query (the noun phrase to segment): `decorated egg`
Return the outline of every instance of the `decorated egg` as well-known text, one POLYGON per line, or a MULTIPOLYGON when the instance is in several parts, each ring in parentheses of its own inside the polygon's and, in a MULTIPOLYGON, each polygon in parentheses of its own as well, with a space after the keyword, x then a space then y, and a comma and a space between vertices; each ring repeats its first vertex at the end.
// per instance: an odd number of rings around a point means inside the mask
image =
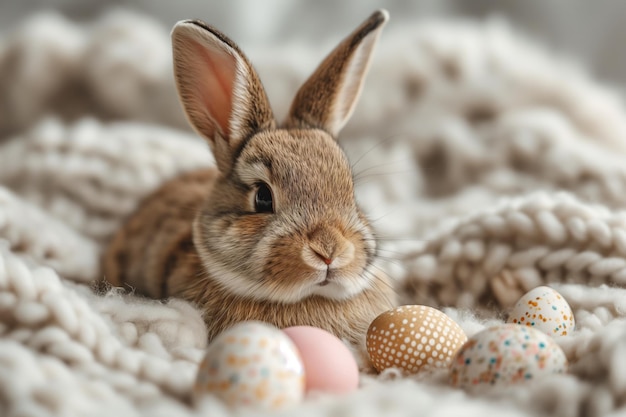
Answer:
POLYGON ((416 373, 426 367, 443 368, 448 366, 459 348, 464 344, 467 338, 461 327, 449 317, 440 311, 431 307, 415 305, 408 305, 395 308, 379 315, 370 325, 367 333, 366 346, 371 362, 378 371, 394 367, 409 373, 416 373))
POLYGON ((194 394, 198 397, 204 394, 211 394, 220 398, 228 405, 234 407, 244 406, 268 409, 279 409, 300 402, 304 394, 304 368, 297 349, 291 340, 279 329, 260 322, 244 322, 236 325, 217 336, 207 349, 205 356, 199 368, 194 388, 194 394))
POLYGON ((452 385, 467 388, 471 390, 483 388, 493 385, 509 385, 536 380, 547 375, 566 372, 568 365, 565 354, 552 338, 533 328, 511 324, 506 324, 486 329, 471 337, 459 351, 454 359, 450 369, 450 377, 452 385))
POLYGON ((359 370, 353 355, 344 343, 334 335, 322 329, 306 326, 299 326, 283 329, 290 338, 298 349, 303 362, 305 371, 306 392, 312 391, 339 394, 347 393, 357 389, 359 381, 359 370))
POLYGON ((540 286, 530 291, 520 298, 509 315, 508 322, 532 327, 551 336, 564 336, 570 334, 574 329, 575 325, 574 316, 571 308, 563 296, 553 289, 545 286, 540 286))

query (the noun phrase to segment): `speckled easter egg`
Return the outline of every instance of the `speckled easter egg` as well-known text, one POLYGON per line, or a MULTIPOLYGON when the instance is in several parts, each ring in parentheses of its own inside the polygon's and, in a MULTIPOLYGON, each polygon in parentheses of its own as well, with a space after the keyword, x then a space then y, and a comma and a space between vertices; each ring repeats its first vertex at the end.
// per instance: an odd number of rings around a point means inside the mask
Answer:
POLYGON ((505 324, 486 329, 471 337, 459 351, 454 359, 450 369, 450 376, 452 385, 475 390, 495 385, 510 385, 539 379, 547 375, 566 372, 568 365, 565 354, 552 338, 539 331, 529 327, 512 324, 505 324))
POLYGON ((530 291, 520 298, 511 312, 508 319, 508 323, 512 323, 529 326, 551 336, 565 336, 569 334, 574 330, 575 324, 574 316, 571 308, 563 296, 553 289, 545 286, 540 286, 530 291))
POLYGON ((367 333, 366 346, 371 362, 378 371, 394 367, 409 373, 416 373, 427 367, 442 368, 447 367, 458 350, 467 339, 463 329, 449 317, 440 311, 431 307, 416 305, 406 305, 388 311, 378 316, 370 325, 367 333))
POLYGON ((256 322, 243 322, 221 333, 208 347, 204 358, 199 368, 194 389, 196 398, 204 394, 216 395, 228 405, 236 407, 243 406, 267 409, 279 409, 300 402, 304 394, 305 381, 303 365, 297 349, 289 338, 280 330, 267 324, 256 322))

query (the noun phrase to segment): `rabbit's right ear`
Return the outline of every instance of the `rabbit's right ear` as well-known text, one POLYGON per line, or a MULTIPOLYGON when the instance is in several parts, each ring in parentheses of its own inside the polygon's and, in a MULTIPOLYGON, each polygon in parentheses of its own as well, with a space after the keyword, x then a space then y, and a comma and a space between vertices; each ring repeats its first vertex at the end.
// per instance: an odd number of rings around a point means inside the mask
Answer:
POLYGON ((287 128, 317 128, 324 129, 333 136, 337 135, 350 117, 358 100, 369 65, 374 47, 382 29, 388 19, 388 13, 384 10, 379 10, 374 13, 336 47, 324 60, 307 80, 297 93, 292 104, 288 117, 284 124, 287 128))
POLYGON ((235 43, 215 29, 199 21, 189 20, 177 23, 172 32, 174 67, 174 74, 179 95, 189 121, 196 131, 208 140, 220 171, 228 172, 234 162, 235 157, 244 141, 257 131, 275 127, 275 121, 264 89, 261 84, 257 73, 235 43))

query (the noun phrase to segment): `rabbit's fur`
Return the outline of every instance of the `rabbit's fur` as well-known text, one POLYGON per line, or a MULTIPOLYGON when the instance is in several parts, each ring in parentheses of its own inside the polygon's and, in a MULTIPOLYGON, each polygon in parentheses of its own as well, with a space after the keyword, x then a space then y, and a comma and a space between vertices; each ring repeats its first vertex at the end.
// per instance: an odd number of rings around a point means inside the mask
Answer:
POLYGON ((393 306, 395 297, 388 278, 373 270, 372 263, 376 255, 375 239, 369 223, 356 204, 350 164, 334 138, 351 115, 359 95, 372 51, 380 31, 387 19, 386 11, 375 13, 334 49, 297 93, 286 121, 281 127, 277 126, 264 89, 256 72, 235 44, 218 31, 199 21, 180 21, 172 32, 175 76, 180 98, 192 127, 208 141, 217 162, 217 168, 189 173, 167 183, 146 199, 114 238, 103 258, 104 277, 110 284, 129 288, 153 298, 181 297, 198 305, 204 312, 210 339, 235 323, 245 320, 260 320, 282 327, 308 325, 320 327, 352 342, 361 344, 368 325, 381 312, 393 306))

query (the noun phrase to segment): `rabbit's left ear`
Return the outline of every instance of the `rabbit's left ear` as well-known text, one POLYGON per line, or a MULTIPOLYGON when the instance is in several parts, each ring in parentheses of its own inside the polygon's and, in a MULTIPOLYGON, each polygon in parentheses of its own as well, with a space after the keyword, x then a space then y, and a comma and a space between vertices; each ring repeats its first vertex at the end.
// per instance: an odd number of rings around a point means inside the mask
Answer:
POLYGON ((335 137, 348 120, 353 112, 360 94, 373 50, 382 28, 388 19, 388 13, 384 10, 379 10, 373 14, 335 48, 324 60, 304 84, 297 93, 291 107, 289 115, 285 123, 285 127, 292 128, 321 128, 335 137))

